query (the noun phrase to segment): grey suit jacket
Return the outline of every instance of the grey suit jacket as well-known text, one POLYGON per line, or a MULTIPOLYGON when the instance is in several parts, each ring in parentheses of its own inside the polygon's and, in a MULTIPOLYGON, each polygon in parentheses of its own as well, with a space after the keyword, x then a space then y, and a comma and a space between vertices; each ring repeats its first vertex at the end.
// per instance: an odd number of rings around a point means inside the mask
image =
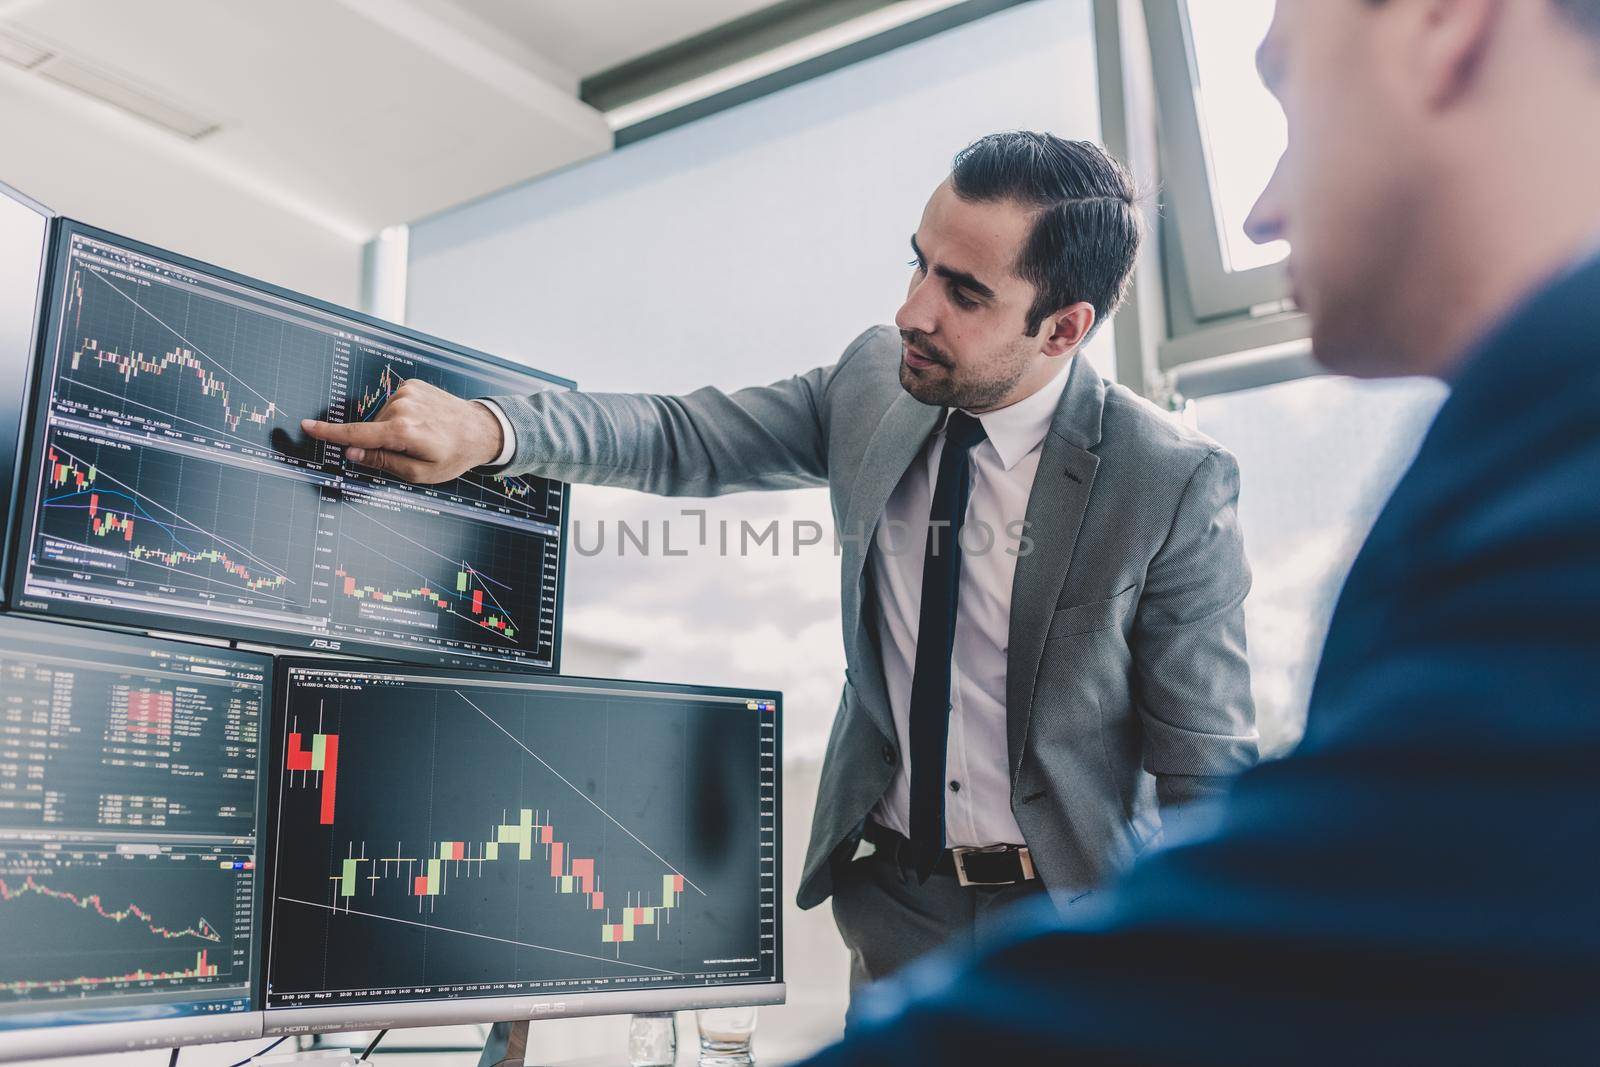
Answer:
MULTIPOLYGON (((1256 758, 1256 741, 1241 607, 1251 581, 1236 517, 1238 467, 1230 455, 1077 359, 1046 439, 1026 515, 1032 550, 1018 557, 1012 594, 1007 671, 1007 716, 1012 808, 1045 886, 1060 892, 1085 891, 1128 864, 1159 828, 1159 807, 1212 793, 1256 758)), ((831 856, 847 847, 888 786, 899 759, 877 643, 867 550, 888 498, 936 425, 942 410, 916 401, 899 384, 900 341, 896 330, 878 326, 859 337, 837 363, 772 385, 725 394, 709 387, 681 397, 556 392, 496 398, 516 429, 517 447, 509 471, 671 495, 709 496, 738 491, 828 486, 840 539, 846 680, 827 750, 798 901, 805 908, 824 901, 832 891, 831 856)))

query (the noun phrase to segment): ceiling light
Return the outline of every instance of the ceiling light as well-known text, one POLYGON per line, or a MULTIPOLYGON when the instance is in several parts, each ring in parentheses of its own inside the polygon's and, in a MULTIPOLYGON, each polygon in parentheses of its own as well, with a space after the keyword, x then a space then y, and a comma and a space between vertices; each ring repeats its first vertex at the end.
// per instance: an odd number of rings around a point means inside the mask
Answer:
POLYGON ((194 115, 141 89, 134 87, 87 64, 60 56, 51 56, 37 66, 38 72, 43 76, 192 140, 198 140, 220 128, 218 123, 194 115))
POLYGON ((50 57, 52 53, 5 31, 0 31, 0 60, 25 69, 32 69, 50 57))

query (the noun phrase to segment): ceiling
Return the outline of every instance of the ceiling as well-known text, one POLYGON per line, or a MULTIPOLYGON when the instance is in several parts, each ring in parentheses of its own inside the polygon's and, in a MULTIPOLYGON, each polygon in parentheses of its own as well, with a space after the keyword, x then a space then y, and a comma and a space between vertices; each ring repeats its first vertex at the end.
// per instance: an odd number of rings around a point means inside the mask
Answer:
POLYGON ((174 211, 182 208, 184 176, 195 171, 351 241, 360 241, 388 225, 413 220, 609 149, 611 134, 604 117, 575 98, 580 78, 763 7, 769 0, 205 0, 0 0, 0 130, 7 136, 0 181, 27 174, 25 190, 55 207, 54 192, 112 180, 116 164, 94 148, 138 134, 147 184, 172 189, 174 211), (155 181, 149 168, 174 167, 172 181, 155 181))

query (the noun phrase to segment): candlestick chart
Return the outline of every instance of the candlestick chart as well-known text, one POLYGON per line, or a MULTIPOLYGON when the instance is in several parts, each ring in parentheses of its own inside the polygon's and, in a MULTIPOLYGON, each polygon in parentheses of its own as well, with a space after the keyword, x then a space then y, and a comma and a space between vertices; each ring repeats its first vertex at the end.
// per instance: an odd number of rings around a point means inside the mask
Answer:
POLYGON ((361 990, 373 1000, 467 986, 478 995, 501 995, 574 985, 588 987, 699 981, 735 960, 752 974, 772 965, 775 876, 771 830, 777 799, 760 788, 776 727, 770 706, 596 690, 565 684, 491 686, 474 679, 406 678, 308 668, 291 674, 274 767, 279 783, 269 959, 268 1007, 311 1003, 320 990, 361 990))
POLYGON ((272 432, 295 428, 300 417, 320 417, 329 405, 329 384, 339 345, 336 338, 244 302, 217 299, 192 281, 149 270, 132 273, 88 257, 75 259, 66 278, 62 331, 63 360, 53 398, 57 408, 83 419, 133 430, 155 438, 183 436, 275 457, 280 453, 272 432))
POLYGON ((441 640, 530 649, 537 655, 549 655, 554 643, 553 580, 560 562, 555 539, 514 525, 479 521, 448 508, 430 507, 400 496, 349 493, 345 498, 332 576, 335 621, 353 629, 365 627, 430 635, 441 640))
POLYGON ((465 396, 536 391, 545 379, 246 279, 87 233, 71 224, 52 281, 48 352, 29 452, 20 559, 8 593, 28 609, 91 622, 124 624, 253 642, 440 662, 555 668, 565 486, 540 479, 474 474, 440 486, 412 485, 348 460, 341 449, 302 432, 303 417, 335 423, 374 418, 405 380, 415 377, 465 396))
POLYGON ((105 585, 122 593, 141 591, 167 599, 215 605, 219 599, 292 611, 310 607, 312 562, 296 550, 316 535, 320 498, 316 486, 283 477, 231 467, 204 458, 160 450, 137 450, 60 430, 52 435, 42 475, 40 520, 35 533, 35 575, 85 590, 105 585))

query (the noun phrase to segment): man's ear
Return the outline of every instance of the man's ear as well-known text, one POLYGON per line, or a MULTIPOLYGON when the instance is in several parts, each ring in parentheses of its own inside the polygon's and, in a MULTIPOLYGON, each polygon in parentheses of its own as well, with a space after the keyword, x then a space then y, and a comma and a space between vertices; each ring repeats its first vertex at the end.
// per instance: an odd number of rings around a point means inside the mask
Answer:
POLYGON ((1087 302, 1079 302, 1065 308, 1044 320, 1041 329, 1043 336, 1042 352, 1049 357, 1059 357, 1071 354, 1087 337, 1096 322, 1096 313, 1093 305, 1087 302))
POLYGON ((1434 108, 1445 108, 1466 92, 1493 38, 1494 32, 1504 14, 1505 0, 1426 0, 1417 23, 1411 64, 1414 77, 1418 79, 1427 104, 1434 108))

